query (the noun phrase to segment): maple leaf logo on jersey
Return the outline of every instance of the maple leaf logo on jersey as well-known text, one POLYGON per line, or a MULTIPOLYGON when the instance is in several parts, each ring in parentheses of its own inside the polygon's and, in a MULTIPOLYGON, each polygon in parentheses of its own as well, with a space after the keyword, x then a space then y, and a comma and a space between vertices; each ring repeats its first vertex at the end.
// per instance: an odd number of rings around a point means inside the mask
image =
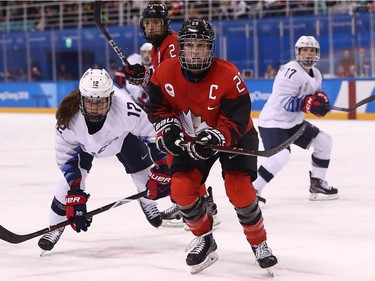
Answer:
POLYGON ((197 116, 189 109, 188 113, 182 112, 180 115, 181 125, 183 126, 185 133, 189 135, 191 137, 196 137, 197 134, 204 129, 209 127, 205 121, 202 122, 202 120, 201 116, 197 116))
POLYGON ((176 96, 175 95, 174 89, 172 85, 168 83, 164 85, 164 87, 168 94, 172 97, 176 96))

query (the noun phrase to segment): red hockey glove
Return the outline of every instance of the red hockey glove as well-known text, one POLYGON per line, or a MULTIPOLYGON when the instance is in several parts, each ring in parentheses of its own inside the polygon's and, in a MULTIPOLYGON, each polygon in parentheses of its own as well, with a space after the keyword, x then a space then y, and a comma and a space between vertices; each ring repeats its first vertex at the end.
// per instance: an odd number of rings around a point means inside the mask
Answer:
POLYGON ((91 218, 86 218, 87 211, 86 204, 89 197, 90 196, 81 190, 77 191, 70 190, 65 198, 66 204, 66 216, 68 220, 71 220, 71 227, 77 232, 83 231, 87 231, 87 229, 90 225, 92 220, 91 218))
POLYGON ((191 142, 187 143, 187 150, 190 157, 196 160, 206 160, 216 154, 217 152, 206 146, 209 145, 214 145, 225 146, 225 138, 223 134, 219 130, 211 128, 208 128, 198 134, 197 138, 191 142))
POLYGON ((319 91, 314 94, 315 95, 310 95, 305 97, 304 104, 302 110, 306 113, 311 113, 319 117, 323 117, 324 116, 330 111, 329 102, 328 96, 323 92, 319 91))
POLYGON ((148 198, 154 200, 162 198, 168 196, 171 192, 170 188, 171 184, 171 176, 170 171, 165 160, 155 161, 155 166, 150 169, 149 175, 149 179, 146 184, 148 190, 147 194, 148 198))

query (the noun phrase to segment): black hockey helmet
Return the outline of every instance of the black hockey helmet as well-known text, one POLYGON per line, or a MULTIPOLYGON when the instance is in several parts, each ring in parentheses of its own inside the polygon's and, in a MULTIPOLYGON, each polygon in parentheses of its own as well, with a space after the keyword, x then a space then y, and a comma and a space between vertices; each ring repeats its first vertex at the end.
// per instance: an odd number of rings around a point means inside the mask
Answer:
POLYGON ((203 19, 191 19, 184 22, 179 32, 178 42, 179 48, 178 58, 182 67, 187 70, 206 70, 211 66, 214 55, 215 39, 215 34, 209 22, 203 19), (207 49, 206 55, 198 59, 196 58, 192 59, 192 54, 187 55, 187 51, 191 51, 184 48, 187 46, 192 46, 192 39, 204 39, 207 49))
POLYGON ((142 16, 140 21, 140 25, 141 31, 143 35, 147 42, 154 44, 152 45, 160 46, 161 43, 166 36, 171 33, 170 26, 169 28, 170 20, 169 14, 168 10, 165 5, 161 4, 149 4, 144 10, 142 13, 142 16), (144 25, 144 19, 155 18, 164 20, 163 21, 163 29, 161 33, 159 34, 147 34, 144 25))

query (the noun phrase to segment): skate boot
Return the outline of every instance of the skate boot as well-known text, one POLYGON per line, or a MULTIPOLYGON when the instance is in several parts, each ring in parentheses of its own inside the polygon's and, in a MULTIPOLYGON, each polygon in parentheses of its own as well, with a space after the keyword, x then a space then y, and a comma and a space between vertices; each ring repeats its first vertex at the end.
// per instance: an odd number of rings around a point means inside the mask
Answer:
POLYGON ((257 261, 261 268, 262 268, 266 269, 268 273, 272 276, 273 276, 273 271, 269 268, 273 266, 278 262, 277 258, 273 255, 271 250, 268 246, 266 242, 263 242, 259 244, 254 246, 252 244, 252 249, 256 258, 257 261))
POLYGON ((163 221, 162 224, 162 226, 167 227, 181 227, 183 224, 182 214, 178 206, 174 203, 173 204, 173 205, 167 209, 161 212, 160 214, 163 221))
POLYGON ((159 210, 158 211, 157 204, 154 202, 146 203, 139 200, 139 201, 141 208, 145 215, 149 223, 153 226, 157 228, 162 225, 162 221, 159 210))
POLYGON ((50 232, 49 232, 45 234, 40 238, 38 242, 38 246, 42 249, 42 251, 40 255, 41 256, 47 251, 51 251, 60 238, 65 228, 66 227, 63 227, 50 232))
POLYGON ((338 199, 339 198, 337 189, 332 187, 328 185, 327 181, 320 179, 311 177, 311 171, 309 172, 310 178, 310 187, 309 192, 310 190, 310 195, 309 200, 313 201, 334 200, 338 199))
POLYGON ((211 232, 205 234, 201 236, 195 238, 188 246, 186 251, 189 252, 187 256, 186 261, 187 265, 191 267, 191 274, 196 274, 200 272, 208 267, 217 261, 218 257, 217 252, 216 254, 217 245, 214 239, 211 230, 211 232))
MULTIPOLYGON (((214 202, 213 199, 212 188, 210 185, 207 189, 207 195, 204 196, 204 203, 208 214, 212 216, 213 218, 213 226, 217 226, 221 223, 220 219, 218 215, 217 206, 214 202)), ((191 231, 186 223, 184 225, 184 229, 187 231, 191 231)))

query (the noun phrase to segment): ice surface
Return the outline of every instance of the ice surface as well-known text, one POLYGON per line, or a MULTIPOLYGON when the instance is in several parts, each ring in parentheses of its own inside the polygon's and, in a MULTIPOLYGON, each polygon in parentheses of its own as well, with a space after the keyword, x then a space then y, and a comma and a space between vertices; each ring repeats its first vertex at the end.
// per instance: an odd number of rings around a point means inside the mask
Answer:
MULTIPOLYGON (((375 281, 375 179, 374 171, 375 149, 375 121, 352 121, 310 120, 333 137, 334 145, 327 181, 339 189, 340 200, 328 202, 309 202, 308 197, 310 153, 294 146, 290 162, 264 190, 263 194, 267 200, 267 204, 263 210, 269 245, 280 262, 274 269, 275 281, 375 281)), ((212 187, 222 223, 214 233, 218 246, 219 259, 214 265, 195 276, 191 275, 185 261, 184 249, 193 237, 189 232, 174 228, 164 228, 154 229, 146 220, 137 202, 132 202, 96 216, 88 232, 78 234, 67 228, 59 242, 51 252, 39 257, 40 250, 37 245, 38 237, 20 244, 11 244, 0 240, 0 280, 139 280, 270 280, 266 272, 257 265, 231 205, 226 198, 219 165, 215 165, 207 182, 212 187)), ((60 173, 54 160, 54 116, 50 114, 15 114, 1 113, 0 118, 0 224, 13 232, 24 234, 39 230, 48 226, 49 209, 60 173)), ((89 211, 135 193, 136 189, 121 165, 115 158, 96 159, 87 182, 91 197, 88 203, 89 211)), ((169 199, 161 199, 159 205, 161 209, 171 206, 169 199)))

